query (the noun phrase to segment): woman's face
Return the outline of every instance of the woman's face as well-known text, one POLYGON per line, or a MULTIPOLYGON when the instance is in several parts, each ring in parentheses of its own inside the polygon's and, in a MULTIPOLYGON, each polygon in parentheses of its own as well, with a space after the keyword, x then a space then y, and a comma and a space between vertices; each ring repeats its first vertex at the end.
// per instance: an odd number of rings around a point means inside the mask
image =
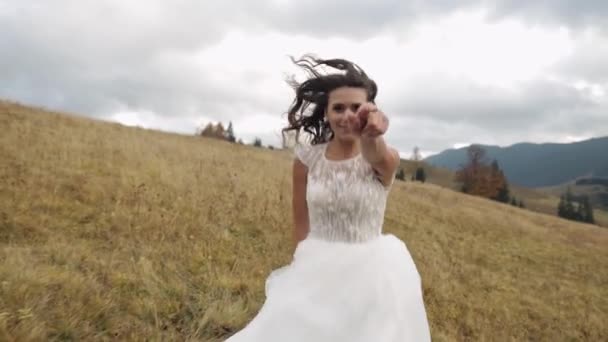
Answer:
POLYGON ((330 92, 328 100, 328 106, 326 112, 326 116, 332 130, 336 139, 343 140, 353 140, 360 137, 359 126, 359 121, 356 114, 360 106, 367 102, 367 93, 363 88, 345 87, 341 87, 330 92))

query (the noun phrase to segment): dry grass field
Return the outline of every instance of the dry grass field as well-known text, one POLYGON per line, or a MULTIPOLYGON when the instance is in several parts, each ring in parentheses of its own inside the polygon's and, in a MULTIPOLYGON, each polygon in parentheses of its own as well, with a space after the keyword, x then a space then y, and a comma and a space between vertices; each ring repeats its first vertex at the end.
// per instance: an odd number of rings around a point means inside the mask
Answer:
MULTIPOLYGON (((0 101, 0 318, 0 341, 81 340, 184 340, 221 341, 245 325, 264 302, 264 280, 271 270, 288 263, 294 248, 291 238, 291 153, 129 127, 30 108, 0 101)), ((405 240, 421 274, 433 341, 607 341, 608 333, 608 229, 576 223, 466 195, 436 185, 396 182, 390 194, 384 230, 405 240)))

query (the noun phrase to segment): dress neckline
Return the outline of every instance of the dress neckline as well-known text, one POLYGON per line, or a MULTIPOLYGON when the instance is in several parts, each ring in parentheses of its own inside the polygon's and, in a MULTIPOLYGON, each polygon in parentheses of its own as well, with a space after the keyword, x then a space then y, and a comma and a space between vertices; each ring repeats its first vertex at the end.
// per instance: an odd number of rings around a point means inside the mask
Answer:
POLYGON ((349 158, 337 160, 332 160, 327 158, 326 154, 329 143, 330 142, 326 142, 325 145, 322 150, 322 157, 324 161, 331 163, 343 163, 351 161, 357 159, 361 156, 361 152, 360 152, 354 156, 353 156, 349 158))

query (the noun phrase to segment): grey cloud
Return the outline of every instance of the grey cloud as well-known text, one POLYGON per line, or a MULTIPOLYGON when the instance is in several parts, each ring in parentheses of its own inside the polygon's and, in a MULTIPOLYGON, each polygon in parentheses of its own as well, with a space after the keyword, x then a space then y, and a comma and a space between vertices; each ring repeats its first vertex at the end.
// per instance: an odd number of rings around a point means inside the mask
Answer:
POLYGON ((376 35, 381 32, 401 32, 423 20, 427 21, 439 16, 466 9, 485 8, 488 13, 487 19, 491 21, 507 18, 521 18, 531 26, 541 25, 555 27, 565 26, 577 31, 590 27, 608 29, 608 2, 601 0, 578 1, 564 0, 547 1, 531 0, 497 0, 433 1, 413 0, 409 1, 389 0, 381 0, 373 2, 356 2, 345 0, 332 1, 312 0, 310 1, 290 1, 287 5, 277 6, 267 2, 258 7, 257 15, 262 19, 257 24, 270 29, 278 29, 284 32, 309 35, 317 37, 339 36, 347 38, 364 39, 376 35))
POLYGON ((401 97, 391 97, 398 102, 390 104, 394 109, 401 113, 456 122, 465 122, 476 123, 497 128, 510 128, 505 126, 517 127, 523 124, 531 124, 548 119, 557 112, 584 109, 591 110, 597 105, 584 94, 570 86, 555 82, 538 80, 523 84, 515 88, 506 88, 482 86, 466 80, 450 78, 438 75, 431 75, 418 79, 410 80, 399 88, 401 97))
POLYGON ((0 96, 18 99, 25 102, 93 115, 97 115, 121 108, 142 109, 172 114, 185 108, 203 108, 211 112, 230 99, 230 89, 206 82, 204 76, 192 74, 198 70, 182 60, 202 48, 218 42, 231 24, 226 18, 247 24, 252 3, 246 2, 234 8, 227 3, 184 1, 161 6, 161 2, 148 2, 138 8, 116 2, 97 3, 68 1, 56 2, 35 1, 26 3, 16 2, 0 7, 0 96))
POLYGON ((319 38, 336 37, 361 40, 375 36, 382 33, 400 33, 424 20, 430 20, 437 16, 456 10, 460 10, 474 7, 479 2, 475 0, 451 1, 446 0, 432 1, 415 0, 411 1, 389 0, 380 0, 372 2, 343 0, 334 1, 316 0, 309 1, 292 1, 283 6, 273 6, 267 3, 264 10, 259 12, 261 18, 260 25, 266 28, 294 34, 301 34, 319 38))
POLYGON ((591 0, 579 1, 563 0, 541 1, 517 0, 495 0, 486 2, 485 3, 490 10, 490 19, 497 19, 507 17, 518 17, 522 18, 531 25, 549 25, 557 27, 562 26, 567 26, 574 29, 583 29, 589 27, 599 27, 603 29, 608 28, 608 22, 606 18, 608 15, 608 2, 601 0, 591 0))
POLYGON ((514 89, 480 86, 463 80, 451 79, 436 75, 416 79, 412 79, 399 88, 400 96, 390 96, 385 106, 386 112, 400 118, 392 128, 393 132, 388 136, 404 146, 418 145, 427 150, 441 150, 455 143, 470 142, 491 143, 504 145, 514 141, 540 142, 547 138, 557 139, 560 135, 585 136, 600 136, 608 134, 608 101, 599 102, 584 91, 580 91, 570 86, 551 81, 531 81, 514 89))
MULTIPOLYGON (((89 3, 63 0, 51 3, 43 1, 13 2, 0 7, 0 96, 32 104, 99 117, 121 110, 144 110, 167 116, 194 116, 198 114, 217 120, 232 120, 243 114, 247 107, 269 112, 283 111, 266 98, 253 91, 255 84, 264 80, 261 74, 249 74, 231 84, 229 80, 213 81, 192 60, 196 53, 219 42, 230 29, 262 30, 267 18, 264 13, 271 9, 268 2, 233 1, 219 2, 179 1, 170 4, 162 1, 148 1, 141 8, 129 6, 126 2, 89 3)), ((246 58, 256 51, 232 51, 246 58)))
MULTIPOLYGON (((217 120, 234 120, 242 115, 249 107, 264 112, 282 112, 288 104, 274 102, 240 85, 208 80, 190 59, 193 54, 220 41, 229 29, 238 28, 251 32, 279 30, 284 33, 303 34, 323 38, 335 36, 359 40, 387 32, 403 30, 419 22, 460 9, 484 6, 491 10, 490 20, 508 17, 521 17, 529 22, 547 25, 565 25, 577 28, 592 26, 602 28, 608 11, 608 3, 603 1, 587 2, 570 5, 570 1, 545 2, 509 1, 411 1, 383 0, 372 5, 344 0, 329 2, 318 0, 291 3, 279 6, 270 1, 179 1, 175 2, 147 1, 137 8, 121 2, 45 1, 0 2, 0 96, 38 105, 97 116, 123 109, 151 111, 160 115, 193 117, 199 113, 217 120)), ((404 118, 403 126, 395 125, 390 137, 406 150, 416 144, 427 150, 440 150, 470 137, 498 143, 554 137, 557 130, 571 134, 596 134, 607 134, 606 104, 593 102, 584 92, 551 81, 532 81, 513 91, 479 86, 469 82, 432 76, 405 82, 389 99, 387 105, 391 112, 404 118)), ((570 80, 581 78, 604 84, 608 92, 608 43, 602 38, 586 45, 581 44, 571 57, 558 65, 553 72, 570 80)), ((249 75, 251 84, 260 79, 261 75, 249 75)), ((244 56, 255 51, 234 51, 244 56)), ((264 139, 275 139, 269 133, 264 139)))
POLYGON ((593 38, 595 39, 585 39, 581 38, 572 54, 560 62, 555 68, 556 72, 574 81, 583 79, 591 82, 608 85, 608 35, 593 38))

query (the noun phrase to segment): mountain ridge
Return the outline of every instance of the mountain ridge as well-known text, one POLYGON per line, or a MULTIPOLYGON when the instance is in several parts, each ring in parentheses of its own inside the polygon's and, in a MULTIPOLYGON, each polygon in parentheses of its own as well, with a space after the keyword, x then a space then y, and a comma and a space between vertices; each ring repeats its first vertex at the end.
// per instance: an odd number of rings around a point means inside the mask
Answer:
MULTIPOLYGON (((608 177, 608 136, 604 137, 597 137, 573 143, 537 143, 523 142, 504 147, 494 145, 474 144, 485 149, 488 160, 496 159, 511 183, 531 188, 553 186, 565 183, 583 177, 593 176, 598 177, 608 177)), ((454 171, 466 162, 467 147, 457 149, 449 149, 423 159, 428 163, 434 166, 447 168, 454 171)))

